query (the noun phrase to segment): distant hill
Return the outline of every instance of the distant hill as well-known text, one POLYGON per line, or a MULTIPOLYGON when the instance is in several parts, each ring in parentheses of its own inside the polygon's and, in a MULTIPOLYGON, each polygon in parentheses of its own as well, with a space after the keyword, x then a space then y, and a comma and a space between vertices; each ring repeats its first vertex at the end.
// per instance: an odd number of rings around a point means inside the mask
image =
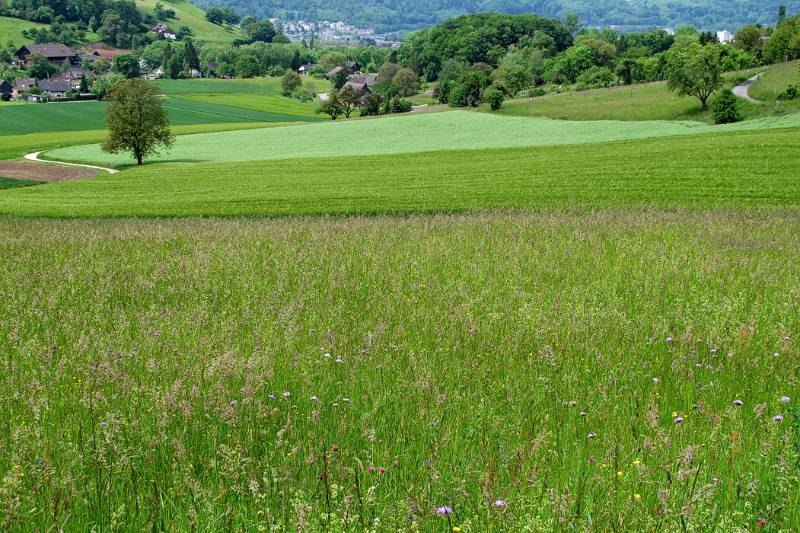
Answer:
POLYGON ((457 15, 480 12, 531 13, 552 17, 560 17, 566 12, 577 13, 586 26, 617 26, 624 30, 633 30, 691 24, 702 29, 736 29, 749 22, 772 23, 776 21, 779 4, 786 5, 789 14, 800 12, 800 0, 659 0, 248 0, 193 0, 199 5, 206 7, 211 4, 232 6, 243 15, 249 14, 261 17, 276 17, 286 20, 341 20, 364 27, 373 27, 382 32, 407 31, 427 26, 457 15))

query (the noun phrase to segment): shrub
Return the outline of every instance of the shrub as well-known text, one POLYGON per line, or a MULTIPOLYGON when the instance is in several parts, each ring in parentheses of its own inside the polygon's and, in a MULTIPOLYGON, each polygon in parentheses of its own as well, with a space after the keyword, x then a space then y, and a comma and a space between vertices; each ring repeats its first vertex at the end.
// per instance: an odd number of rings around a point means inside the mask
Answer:
POLYGON ((311 91, 305 88, 301 87, 295 90, 292 94, 292 98, 302 102, 309 102, 313 100, 315 96, 311 91))
POLYGON ((713 116, 717 124, 724 124, 737 122, 741 120, 741 113, 738 99, 730 89, 725 89, 711 101, 710 108, 713 116))
POLYGON ((777 100, 791 100, 800 99, 800 85, 789 85, 785 91, 778 95, 777 100))
POLYGON ((498 110, 502 105, 505 98, 504 93, 500 90, 491 86, 490 88, 485 90, 483 100, 489 104, 492 111, 498 110))
POLYGON ((612 71, 605 67, 600 67, 594 66, 582 73, 578 78, 578 82, 579 88, 596 88, 607 87, 616 81, 616 77, 612 71))

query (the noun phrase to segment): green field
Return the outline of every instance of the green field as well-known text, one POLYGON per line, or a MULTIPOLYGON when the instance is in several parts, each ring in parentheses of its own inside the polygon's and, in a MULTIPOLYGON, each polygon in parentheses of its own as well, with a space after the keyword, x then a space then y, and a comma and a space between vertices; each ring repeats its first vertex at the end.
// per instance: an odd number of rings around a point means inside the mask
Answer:
POLYGON ((5 189, 35 185, 39 183, 39 182, 28 180, 24 180, 13 178, 9 178, 0 176, 0 190, 5 189))
POLYGON ((48 27, 48 25, 10 17, 0 16, 0 45, 5 47, 8 42, 13 42, 17 47, 29 42, 28 38, 23 36, 21 32, 24 30, 39 29, 48 27))
MULTIPOLYGON (((207 164, 155 164, 93 179, 4 192, 0 197, 0 214, 35 216, 249 216, 404 213, 502 208, 538 209, 569 206, 598 208, 641 205, 684 207, 796 206, 800 204, 800 130, 795 128, 696 136, 683 136, 625 142, 510 149, 444 151, 397 155, 386 154, 354 157, 315 158, 207 164)), ((252 156, 268 156, 266 147, 252 156)))
POLYGON ((774 103, 777 96, 786 90, 789 85, 800 85, 800 61, 793 61, 771 67, 760 79, 751 86, 750 91, 750 96, 758 100, 774 103))
MULTIPOLYGON (((709 126, 694 122, 677 122, 655 121, 648 122, 560 121, 501 116, 464 111, 445 112, 298 126, 290 130, 270 129, 259 131, 227 132, 178 138, 173 148, 153 161, 188 161, 199 162, 320 157, 349 155, 360 156, 388 153, 400 154, 436 150, 470 149, 591 143, 653 137, 771 128, 800 127, 800 114, 720 126, 709 126)), ((47 157, 67 161, 92 162, 112 166, 133 163, 129 154, 104 154, 96 144, 55 150, 47 153, 47 157)))
MULTIPOLYGON (((262 78, 215 79, 201 79, 183 80, 161 79, 156 81, 161 92, 168 95, 175 95, 199 93, 231 94, 250 93, 256 93, 276 96, 281 94, 281 79, 276 77, 264 77, 262 78)), ((326 80, 321 80, 303 76, 303 85, 314 92, 324 92, 330 90, 330 83, 326 80)))
POLYGON ((176 18, 166 21, 171 28, 176 31, 182 26, 187 26, 192 30, 194 39, 211 42, 231 42, 240 36, 238 30, 232 27, 224 27, 210 23, 205 18, 205 11, 186 0, 136 0, 137 7, 146 14, 152 14, 157 3, 161 3, 167 8, 173 9, 176 13, 176 18))
POLYGON ((800 522, 800 419, 797 375, 797 281, 800 276, 800 220, 796 211, 635 211, 341 219, 117 221, 0 221, 0 425, 1 529, 138 530, 429 531, 559 531, 568 528, 583 531, 753 531, 760 519, 773 531, 793 531, 800 522))

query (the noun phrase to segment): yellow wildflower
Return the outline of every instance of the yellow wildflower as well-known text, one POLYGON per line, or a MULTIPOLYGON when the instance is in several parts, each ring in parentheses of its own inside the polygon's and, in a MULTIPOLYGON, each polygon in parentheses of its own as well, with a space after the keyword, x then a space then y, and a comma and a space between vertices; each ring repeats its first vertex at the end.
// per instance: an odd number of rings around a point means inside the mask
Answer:
POLYGON ((637 493, 635 494, 634 495, 634 499, 638 502, 642 501, 641 500, 641 495, 637 493))
POLYGON ((618 478, 621 478, 623 476, 623 472, 618 470, 616 474, 618 478))

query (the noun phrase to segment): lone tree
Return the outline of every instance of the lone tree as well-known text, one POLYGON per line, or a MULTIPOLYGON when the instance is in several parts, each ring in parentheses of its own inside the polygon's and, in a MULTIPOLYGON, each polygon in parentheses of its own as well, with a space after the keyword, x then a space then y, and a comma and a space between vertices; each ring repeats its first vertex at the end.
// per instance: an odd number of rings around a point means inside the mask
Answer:
POLYGON ((110 88, 108 96, 110 101, 106 113, 106 121, 110 136, 101 148, 110 154, 129 150, 140 166, 145 157, 158 153, 159 147, 169 148, 175 140, 170 130, 168 116, 157 96, 157 88, 141 79, 119 80, 110 88))
POLYGON ((670 51, 667 66, 667 84, 669 89, 682 96, 695 96, 700 100, 704 111, 708 109, 708 101, 715 91, 721 87, 723 83, 721 60, 721 49, 719 45, 711 44, 703 46, 698 43, 692 43, 684 46, 676 46, 670 51))
POLYGON ((287 70, 285 74, 281 79, 282 93, 285 96, 289 96, 302 86, 302 81, 300 77, 297 73, 292 70, 287 70))

